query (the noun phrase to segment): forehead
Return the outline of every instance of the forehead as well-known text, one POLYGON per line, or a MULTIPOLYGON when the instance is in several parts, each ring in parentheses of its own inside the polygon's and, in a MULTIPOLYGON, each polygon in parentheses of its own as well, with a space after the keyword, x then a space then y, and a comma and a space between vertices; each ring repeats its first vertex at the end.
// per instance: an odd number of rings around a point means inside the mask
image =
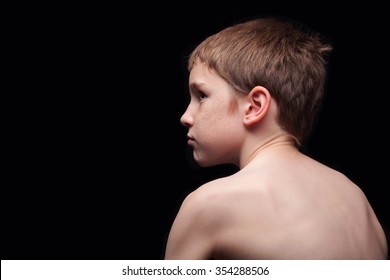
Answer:
POLYGON ((201 62, 198 59, 193 66, 193 67, 190 72, 189 79, 189 88, 192 89, 197 89, 205 87, 218 87, 218 88, 222 87, 227 88, 229 87, 227 83, 212 69, 209 68, 206 64, 201 62))

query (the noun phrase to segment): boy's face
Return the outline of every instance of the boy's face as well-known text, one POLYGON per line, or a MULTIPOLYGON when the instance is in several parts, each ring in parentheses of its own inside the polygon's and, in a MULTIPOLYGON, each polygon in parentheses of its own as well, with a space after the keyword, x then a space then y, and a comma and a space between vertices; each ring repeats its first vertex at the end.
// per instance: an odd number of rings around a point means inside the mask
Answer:
POLYGON ((209 166, 228 163, 237 164, 244 133, 244 128, 242 120, 242 115, 239 107, 232 107, 232 101, 234 94, 231 88, 221 77, 202 63, 197 60, 190 73, 189 80, 190 102, 185 112, 181 118, 181 123, 188 128, 188 143, 193 149, 193 155, 196 162, 201 166, 209 166))

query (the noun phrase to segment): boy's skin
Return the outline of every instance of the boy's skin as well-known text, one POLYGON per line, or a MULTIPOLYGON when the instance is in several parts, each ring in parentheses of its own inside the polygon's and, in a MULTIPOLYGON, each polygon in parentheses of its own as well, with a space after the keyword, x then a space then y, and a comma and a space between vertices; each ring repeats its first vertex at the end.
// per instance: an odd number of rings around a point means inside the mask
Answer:
POLYGON ((386 259, 388 252, 386 237, 382 227, 365 195, 360 188, 344 175, 301 152, 299 147, 309 134, 323 97, 326 74, 326 57, 332 49, 331 45, 324 41, 321 35, 279 18, 262 18, 230 26, 205 39, 193 50, 188 59, 190 103, 181 118, 181 123, 188 128, 188 143, 193 150, 193 156, 198 165, 204 167, 226 164, 236 165, 239 171, 231 175, 205 183, 186 197, 176 217, 169 234, 164 259, 386 259))
POLYGON ((240 170, 235 174, 206 183, 191 193, 184 201, 170 231, 164 259, 382 259, 387 259, 387 241, 383 230, 374 212, 361 189, 344 175, 310 158, 299 151, 292 137, 281 128, 276 121, 278 107, 267 88, 257 85, 245 96, 234 95, 231 88, 218 74, 197 59, 190 72, 189 81, 191 101, 181 119, 182 124, 188 127, 188 143, 193 149, 194 160, 203 167, 229 163, 235 164, 240 170), (236 105, 232 105, 232 99, 236 99, 236 105))

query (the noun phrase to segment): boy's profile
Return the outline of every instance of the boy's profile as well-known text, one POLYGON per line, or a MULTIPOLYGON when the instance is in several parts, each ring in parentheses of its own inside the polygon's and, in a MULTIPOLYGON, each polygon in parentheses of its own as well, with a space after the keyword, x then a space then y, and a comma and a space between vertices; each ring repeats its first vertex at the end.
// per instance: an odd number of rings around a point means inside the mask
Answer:
POLYGON ((232 164, 240 169, 234 174, 205 183, 187 196, 183 202, 170 231, 165 252, 165 259, 386 259, 388 252, 386 236, 382 227, 365 195, 359 187, 343 174, 313 159, 300 151, 301 144, 309 135, 323 97, 326 75, 327 60, 332 48, 317 32, 311 32, 289 19, 274 17, 264 17, 235 24, 207 38, 194 49, 188 59, 190 103, 181 118, 181 123, 188 128, 188 144, 192 147, 194 160, 203 167, 232 164))

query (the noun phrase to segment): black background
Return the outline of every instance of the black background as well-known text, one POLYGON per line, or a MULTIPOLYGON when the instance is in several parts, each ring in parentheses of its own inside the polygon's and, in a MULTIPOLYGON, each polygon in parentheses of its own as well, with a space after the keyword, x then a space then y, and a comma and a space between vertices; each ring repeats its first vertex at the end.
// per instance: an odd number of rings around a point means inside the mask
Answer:
POLYGON ((151 4, 147 7, 107 4, 55 6, 50 7, 26 6, 13 10, 16 16, 9 24, 16 32, 9 32, 13 40, 8 41, 12 62, 8 72, 13 88, 9 90, 12 101, 6 119, 10 132, 5 134, 8 144, 2 200, 2 224, 3 232, 2 259, 162 259, 168 233, 183 197, 203 182, 235 171, 229 166, 200 169, 191 161, 191 154, 186 145, 186 130, 178 123, 187 103, 185 56, 194 45, 209 35, 239 20, 259 15, 283 15, 298 19, 329 37, 335 49, 331 58, 326 100, 313 134, 305 151, 318 160, 343 172, 362 188, 385 227, 390 227, 389 207, 387 198, 389 149, 387 141, 388 115, 388 53, 385 9, 374 2, 341 6, 329 3, 302 4, 281 2, 249 4, 240 1, 213 9, 201 3, 173 4, 151 4))

